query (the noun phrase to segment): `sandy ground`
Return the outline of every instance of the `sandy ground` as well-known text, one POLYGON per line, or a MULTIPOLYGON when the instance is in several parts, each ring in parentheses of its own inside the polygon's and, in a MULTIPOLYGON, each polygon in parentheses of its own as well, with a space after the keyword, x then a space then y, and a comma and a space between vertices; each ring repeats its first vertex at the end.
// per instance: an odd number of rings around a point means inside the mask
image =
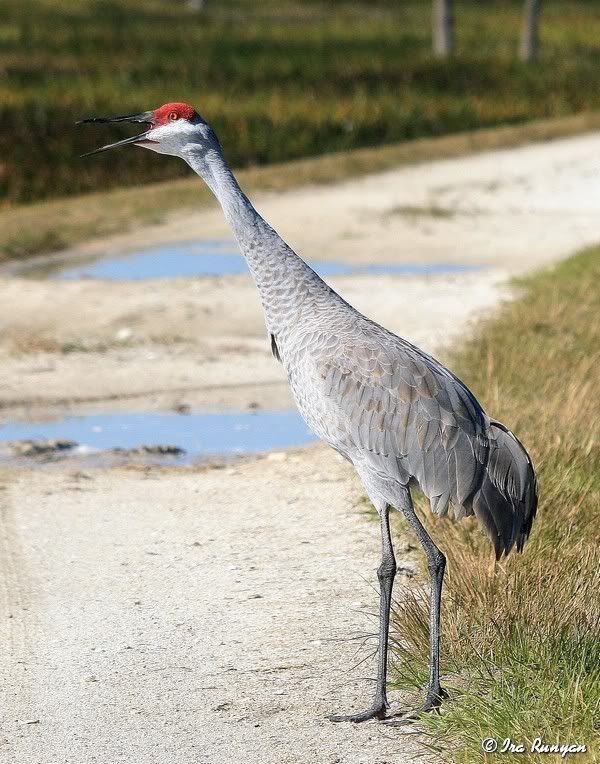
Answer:
MULTIPOLYGON (((248 275, 222 278, 104 284, 96 281, 58 283, 12 279, 0 284, 4 314, 0 350, 2 381, 0 392, 0 419, 46 414, 58 408, 77 409, 83 401, 112 409, 172 408, 184 404, 200 407, 220 406, 246 408, 250 406, 287 407, 292 406, 283 369, 272 358, 256 290, 248 275)), ((463 331, 472 315, 495 303, 501 294, 503 275, 496 270, 424 279, 386 276, 343 276, 329 281, 358 308, 430 350, 463 331)))
MULTIPOLYGON (((377 725, 332 725, 323 719, 328 712, 363 707, 371 690, 372 663, 352 669, 371 649, 349 639, 374 627, 368 613, 376 608, 377 527, 364 519, 360 488, 350 469, 322 445, 245 461, 221 470, 120 469, 83 471, 71 460, 45 470, 15 469, 0 475, 1 613, 1 705, 0 761, 39 764, 99 762, 297 764, 406 762, 422 751, 415 739, 377 725)), ((420 261, 470 263, 486 267, 463 275, 420 278, 349 276, 329 280, 357 308, 432 351, 468 333, 474 320, 490 313, 507 292, 506 279, 600 240, 600 136, 584 137, 407 168, 338 185, 259 197, 256 205, 300 253, 316 259, 350 262, 420 261)), ((52 415, 61 411, 169 408, 185 403, 195 407, 286 407, 290 402, 280 366, 270 357, 257 299, 248 276, 119 284, 22 281, 6 270, 0 279, 2 310, 0 344, 0 417, 4 420, 52 415)), ((69 252, 72 260, 194 238, 229 238, 218 210, 206 211, 69 252)), ((405 541, 398 540, 399 564, 411 568, 405 541)))
POLYGON ((373 649, 349 638, 374 631, 371 571, 379 528, 361 516, 360 489, 347 467, 318 446, 281 457, 254 460, 221 470, 194 472, 113 470, 82 473, 64 470, 17 474, 4 486, 0 529, 3 545, 0 595, 2 644, 10 647, 10 661, 1 661, 0 694, 3 717, 0 759, 7 762, 71 763, 98 762, 226 764, 241 762, 396 762, 415 749, 412 741, 378 725, 333 725, 324 717, 333 711, 354 708, 372 692, 369 669, 350 670, 373 649))

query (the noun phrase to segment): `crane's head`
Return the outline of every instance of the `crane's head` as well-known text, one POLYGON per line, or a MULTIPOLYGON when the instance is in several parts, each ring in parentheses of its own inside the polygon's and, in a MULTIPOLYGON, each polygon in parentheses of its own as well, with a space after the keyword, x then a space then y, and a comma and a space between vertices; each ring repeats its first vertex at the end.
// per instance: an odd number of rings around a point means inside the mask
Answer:
POLYGON ((143 133, 109 144, 83 155, 87 156, 106 151, 113 148, 130 144, 141 146, 159 153, 177 156, 183 156, 188 148, 199 149, 215 140, 214 133, 194 109, 186 103, 167 103, 157 109, 138 114, 110 117, 97 117, 82 119, 76 124, 91 123, 105 123, 128 122, 145 124, 149 126, 143 133))

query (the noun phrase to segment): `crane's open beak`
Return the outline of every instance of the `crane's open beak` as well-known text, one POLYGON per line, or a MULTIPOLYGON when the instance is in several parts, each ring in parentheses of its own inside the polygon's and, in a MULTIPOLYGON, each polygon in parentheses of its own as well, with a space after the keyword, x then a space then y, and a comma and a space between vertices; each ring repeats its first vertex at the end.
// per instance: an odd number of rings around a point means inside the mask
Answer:
MULTIPOLYGON (((96 117, 81 119, 75 124, 96 123, 109 123, 124 122, 148 124, 152 124, 154 115, 152 111, 149 111, 138 114, 110 117, 96 117)), ((103 146, 97 149, 82 155, 84 157, 103 152, 113 148, 131 144, 149 143, 151 142, 147 137, 149 130, 142 134, 121 140, 114 143, 103 146)))

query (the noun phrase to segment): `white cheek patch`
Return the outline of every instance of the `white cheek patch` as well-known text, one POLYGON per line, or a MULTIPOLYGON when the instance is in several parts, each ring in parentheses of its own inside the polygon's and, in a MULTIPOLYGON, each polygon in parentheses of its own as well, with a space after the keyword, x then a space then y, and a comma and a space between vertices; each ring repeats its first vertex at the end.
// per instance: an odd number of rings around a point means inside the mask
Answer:
POLYGON ((174 123, 171 123, 159 126, 150 130, 148 136, 149 140, 165 141, 172 137, 174 132, 173 127, 174 123))
POLYGON ((150 130, 147 136, 149 141, 155 141, 157 143, 139 144, 158 153, 176 155, 180 155, 185 147, 192 141, 197 142, 198 134, 197 126, 191 124, 185 120, 176 120, 150 130))
MULTIPOLYGON (((170 153, 162 144, 153 142, 145 142, 147 143, 139 143, 135 145, 155 152, 161 154, 166 154, 170 153)), ((147 139, 149 141, 152 139, 147 139)))

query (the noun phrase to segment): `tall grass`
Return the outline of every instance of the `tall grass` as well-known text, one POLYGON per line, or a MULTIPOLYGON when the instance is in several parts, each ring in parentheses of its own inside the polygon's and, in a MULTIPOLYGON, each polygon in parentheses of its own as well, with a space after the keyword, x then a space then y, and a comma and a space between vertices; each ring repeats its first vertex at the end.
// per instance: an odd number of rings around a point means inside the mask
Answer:
POLYGON ((107 137, 106 130, 74 130, 74 120, 88 113, 126 113, 181 99, 197 104, 215 126, 234 165, 263 164, 329 152, 600 108, 600 8, 588 0, 547 0, 544 5, 540 62, 528 68, 516 60, 522 0, 457 3, 458 53, 452 61, 439 61, 430 54, 430 4, 427 0, 362 0, 331 2, 312 0, 209 0, 205 14, 191 13, 185 0, 4 0, 0 7, 0 195, 5 205, 182 175, 186 167, 176 160, 158 164, 140 150, 123 151, 118 162, 101 156, 83 165, 76 156, 107 137))
MULTIPOLYGON (((443 610, 443 670, 452 696, 440 716, 428 716, 422 722, 434 746, 440 746, 447 758, 460 762, 483 760, 482 738, 512 739, 529 747, 536 736, 547 742, 580 743, 588 746, 587 762, 600 760, 600 420, 600 249, 593 249, 568 260, 551 271, 523 281, 524 297, 506 306, 499 317, 489 321, 452 363, 493 415, 510 424, 530 449, 539 473, 541 502, 533 533, 522 555, 514 554, 495 566, 490 545, 474 522, 435 521, 421 504, 422 517, 448 557, 448 573, 443 610)), ((399 685, 418 686, 426 682, 428 632, 426 591, 418 590, 396 613, 395 665, 399 685)), ((502 762, 537 760, 534 754, 497 755, 502 762)))

